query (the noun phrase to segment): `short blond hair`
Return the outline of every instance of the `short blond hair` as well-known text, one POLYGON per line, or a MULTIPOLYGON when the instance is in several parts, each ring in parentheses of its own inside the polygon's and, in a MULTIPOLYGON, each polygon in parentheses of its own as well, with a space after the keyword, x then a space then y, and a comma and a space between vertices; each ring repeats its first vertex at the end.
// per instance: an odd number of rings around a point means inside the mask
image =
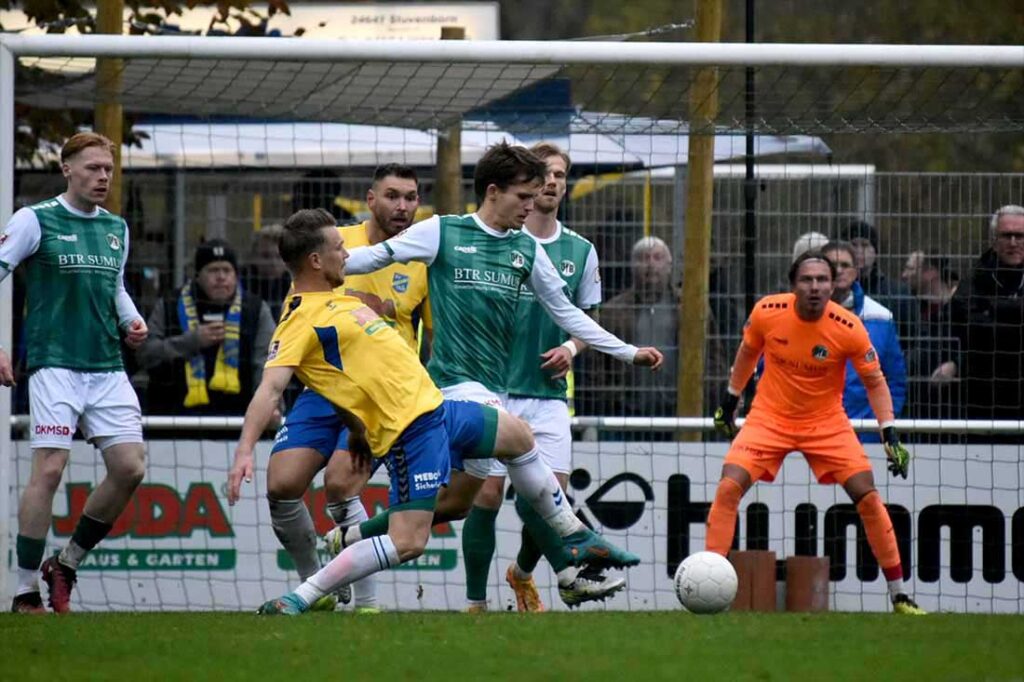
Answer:
POLYGON ((560 156, 566 164, 566 173, 571 167, 571 159, 569 155, 557 145, 551 142, 544 141, 536 144, 530 147, 530 151, 543 160, 551 156, 560 156))
POLYGON ((74 135, 64 144, 61 150, 61 162, 64 163, 86 149, 92 147, 102 147, 106 149, 110 152, 111 156, 115 156, 116 152, 116 148, 113 142, 108 138, 98 133, 92 132, 82 132, 74 135))

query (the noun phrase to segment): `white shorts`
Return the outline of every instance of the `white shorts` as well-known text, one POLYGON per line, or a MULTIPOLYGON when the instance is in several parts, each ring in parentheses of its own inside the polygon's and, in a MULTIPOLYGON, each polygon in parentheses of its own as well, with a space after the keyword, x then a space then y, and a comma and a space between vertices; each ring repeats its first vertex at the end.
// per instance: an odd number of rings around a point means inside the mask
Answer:
MULTIPOLYGON (((446 400, 477 402, 506 412, 505 402, 508 395, 493 392, 478 382, 463 382, 440 389, 446 400)), ((494 465, 498 464, 497 460, 490 458, 483 459, 465 459, 463 463, 464 473, 479 479, 486 479, 494 465)))
POLYGON ((61 368, 42 368, 31 374, 29 380, 31 448, 44 448, 70 449, 76 427, 80 427, 86 439, 102 449, 122 443, 143 443, 141 411, 138 399, 124 371, 104 372, 82 372, 61 368))
MULTIPOLYGON (((572 450, 571 419, 567 404, 564 400, 527 398, 508 398, 506 402, 509 413, 526 421, 530 426, 535 439, 536 446, 544 460, 554 472, 568 474, 572 473, 572 450)), ((497 460, 493 460, 490 476, 505 476, 507 472, 504 464, 497 460)))

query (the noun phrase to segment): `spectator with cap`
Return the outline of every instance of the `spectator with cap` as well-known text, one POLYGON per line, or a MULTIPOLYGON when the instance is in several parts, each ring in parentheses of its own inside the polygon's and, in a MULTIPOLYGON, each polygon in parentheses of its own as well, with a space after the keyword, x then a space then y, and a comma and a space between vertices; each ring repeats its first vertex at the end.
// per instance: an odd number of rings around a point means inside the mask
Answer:
MULTIPOLYGON (((952 326, 961 346, 960 358, 951 358, 941 365, 933 377, 938 381, 959 377, 963 383, 967 418, 1024 420, 1024 206, 1006 205, 995 212, 990 221, 990 248, 981 255, 970 274, 957 288, 951 302, 952 326)), ((1020 434, 1012 434, 1013 442, 1019 442, 1020 434)))
POLYGON ((899 280, 893 280, 884 275, 878 266, 879 246, 878 231, 866 221, 853 221, 842 231, 840 239, 853 245, 856 264, 860 274, 859 281, 865 293, 892 312, 901 336, 907 343, 912 345, 912 337, 917 335, 918 315, 915 302, 909 289, 899 280))
POLYGON ((150 335, 138 354, 140 363, 147 369, 150 377, 147 395, 148 414, 243 415, 260 381, 275 323, 268 306, 260 297, 243 290, 238 281, 238 263, 235 251, 228 243, 216 239, 199 244, 195 254, 195 278, 156 304, 148 320, 150 335))
MULTIPOLYGON (((819 232, 812 231, 803 234, 794 242, 791 263, 808 251, 815 250, 819 250, 831 241, 828 236, 819 232)), ((792 288, 787 280, 784 290, 788 291, 792 288)))

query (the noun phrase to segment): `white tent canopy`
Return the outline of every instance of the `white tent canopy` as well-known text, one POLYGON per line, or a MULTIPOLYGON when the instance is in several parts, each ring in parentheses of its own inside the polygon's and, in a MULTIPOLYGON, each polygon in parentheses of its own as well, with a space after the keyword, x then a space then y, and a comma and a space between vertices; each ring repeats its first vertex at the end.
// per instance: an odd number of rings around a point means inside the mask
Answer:
MULTIPOLYGON (((435 165, 438 133, 407 128, 353 124, 268 122, 264 123, 170 123, 136 124, 135 130, 148 136, 139 148, 125 149, 123 161, 125 169, 171 168, 193 169, 374 166, 394 161, 420 167, 435 165)), ((568 134, 545 137, 567 149, 577 166, 652 167, 686 165, 688 160, 688 136, 676 126, 674 132, 580 132, 587 127, 573 124, 568 134)), ((468 122, 464 125, 461 147, 463 165, 474 165, 488 146, 504 139, 511 143, 530 145, 541 137, 507 133, 493 124, 468 122)), ((823 156, 831 151, 820 138, 805 136, 761 136, 755 136, 755 154, 759 157, 786 155, 823 156)), ((733 160, 746 155, 743 135, 721 134, 715 137, 715 160, 733 160)))

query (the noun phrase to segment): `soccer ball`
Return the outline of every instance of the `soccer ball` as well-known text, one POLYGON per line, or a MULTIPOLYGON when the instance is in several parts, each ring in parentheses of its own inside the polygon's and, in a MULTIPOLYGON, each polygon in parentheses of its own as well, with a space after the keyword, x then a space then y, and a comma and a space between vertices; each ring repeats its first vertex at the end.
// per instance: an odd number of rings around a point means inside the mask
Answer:
POLYGON ((736 596, 738 584, 737 574, 731 563, 723 556, 714 552, 702 551, 690 555, 679 565, 674 577, 674 588, 680 603, 689 611, 696 614, 714 614, 728 609, 736 596))

